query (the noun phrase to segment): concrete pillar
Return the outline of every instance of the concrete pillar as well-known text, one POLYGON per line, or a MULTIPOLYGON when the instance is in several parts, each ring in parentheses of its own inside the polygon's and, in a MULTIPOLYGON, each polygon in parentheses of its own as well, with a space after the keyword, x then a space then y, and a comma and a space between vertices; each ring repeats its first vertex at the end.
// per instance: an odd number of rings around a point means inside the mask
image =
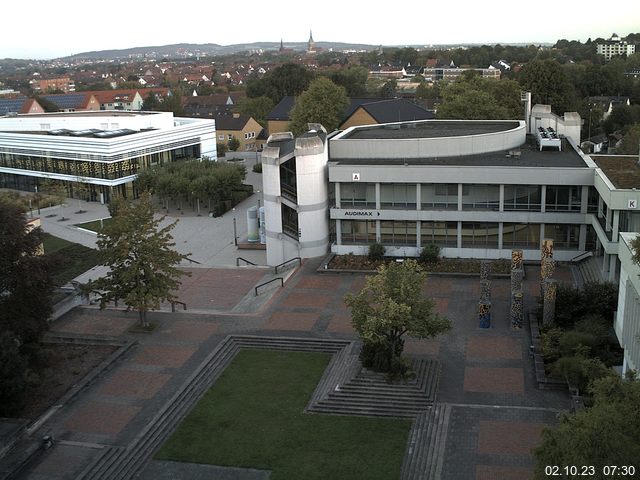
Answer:
POLYGON ((503 222, 499 222, 498 226, 499 232, 499 241, 498 248, 501 249, 503 248, 503 222))
POLYGON ((376 241, 377 243, 381 243, 381 227, 380 220, 376 220, 376 241))
POLYGON ((419 183, 417 184, 416 185, 416 208, 419 212, 421 209, 421 184, 419 183))
POLYGON ((504 197, 505 199, 504 189, 505 185, 504 184, 500 184, 499 189, 499 212, 504 212, 504 197))
POLYGON ((341 238, 341 222, 340 218, 335 220, 336 224, 336 230, 335 228, 336 236, 336 245, 342 245, 341 238))
POLYGON ((620 214, 620 210, 613 210, 612 227, 612 241, 615 241, 614 242, 618 241, 619 226, 620 214))
POLYGON ((608 207, 606 214, 605 231, 607 232, 611 231, 612 219, 612 210, 609 208, 608 207))
POLYGON ((463 195, 463 186, 460 182, 458 185, 458 211, 462 211, 463 195))
POLYGON ((615 282, 616 279, 617 263, 618 260, 617 255, 613 254, 614 255, 610 255, 610 261, 609 270, 608 281, 611 282, 615 282))
MULTIPOLYGON (((541 211, 543 214, 546 210, 546 185, 542 185, 541 188, 541 211)), ((542 237, 544 235, 541 235, 541 239, 542 237)))
POLYGON ((376 210, 380 210, 381 206, 381 194, 380 183, 376 183, 375 186, 376 210))
POLYGON ((422 244, 421 235, 421 222, 419 219, 416 223, 416 246, 419 250, 420 249, 422 244))
POLYGON ((584 225, 580 225, 579 236, 579 245, 578 249, 581 251, 585 251, 586 249, 587 226, 587 225, 582 224, 584 225))
POLYGON ((463 222, 459 221, 457 223, 457 248, 462 248, 462 223, 463 222))
POLYGON ((341 185, 338 181, 334 184, 335 186, 335 208, 341 209, 341 185))
POLYGON ((584 214, 588 213, 588 199, 589 187, 587 186, 582 186, 581 197, 581 204, 580 213, 584 214))
POLYGON ((540 224, 540 233, 539 238, 540 236, 540 241, 539 248, 543 247, 542 246, 542 243, 545 237, 545 224, 540 224))

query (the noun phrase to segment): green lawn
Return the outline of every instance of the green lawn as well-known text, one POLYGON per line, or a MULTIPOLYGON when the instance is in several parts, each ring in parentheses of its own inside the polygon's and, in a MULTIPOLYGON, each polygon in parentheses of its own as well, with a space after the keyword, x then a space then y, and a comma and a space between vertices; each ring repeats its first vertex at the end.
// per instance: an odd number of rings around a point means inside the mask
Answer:
POLYGON ((44 234, 44 247, 45 255, 53 257, 55 262, 53 273, 54 282, 56 286, 61 286, 93 267, 99 263, 99 256, 98 251, 48 234, 44 234))
POLYGON ((75 226, 79 227, 98 233, 102 227, 108 225, 113 220, 110 218, 106 218, 104 219, 87 222, 80 224, 76 224, 75 226))
POLYGON ((387 480, 399 478, 401 466, 411 422, 405 419, 388 419, 308 414, 303 411, 330 359, 330 355, 318 353, 242 350, 155 456, 159 459, 272 470, 271 480, 333 480, 346 479, 387 480))

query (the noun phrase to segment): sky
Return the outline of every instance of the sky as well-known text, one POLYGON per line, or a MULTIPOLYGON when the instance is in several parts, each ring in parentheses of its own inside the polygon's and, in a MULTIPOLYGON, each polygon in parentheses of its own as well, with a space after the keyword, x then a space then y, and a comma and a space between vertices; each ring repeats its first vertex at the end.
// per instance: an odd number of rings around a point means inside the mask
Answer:
POLYGON ((386 0, 359 2, 328 0, 310 2, 287 0, 267 2, 254 0, 245 0, 238 5, 214 0, 193 0, 185 3, 111 0, 96 2, 73 0, 58 2, 31 0, 26 8, 22 2, 8 2, 2 5, 3 26, 0 30, 0 58, 24 58, 49 59, 89 51, 185 43, 214 43, 225 45, 263 41, 306 42, 312 29, 315 41, 346 42, 388 46, 479 43, 552 43, 561 38, 584 41, 588 38, 609 38, 614 32, 622 36, 640 31, 640 0, 619 0, 611 4, 601 0, 541 0, 537 1, 509 0, 464 0, 450 1, 406 0, 395 2, 386 0))

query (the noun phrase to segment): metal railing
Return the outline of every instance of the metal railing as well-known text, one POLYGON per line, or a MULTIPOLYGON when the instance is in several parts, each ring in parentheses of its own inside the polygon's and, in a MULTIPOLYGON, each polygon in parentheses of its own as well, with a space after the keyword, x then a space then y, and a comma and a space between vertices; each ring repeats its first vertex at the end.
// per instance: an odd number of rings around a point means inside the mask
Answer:
POLYGON ((256 266, 258 265, 242 257, 237 257, 236 260, 236 266, 240 266, 239 264, 241 260, 245 262, 248 264, 256 266))
POLYGON ((274 272, 276 274, 278 273, 278 269, 291 262, 296 260, 300 263, 298 264, 301 265, 301 257, 294 257, 276 266, 275 265, 274 272))
POLYGON ((283 287, 284 285, 284 280, 282 277, 278 277, 266 282, 259 285, 254 288, 255 296, 258 296, 258 289, 263 286, 267 285, 275 281, 277 281, 279 280, 281 284, 280 286, 283 287))
POLYGON ((577 255, 569 260, 570 263, 577 263, 585 259, 593 256, 593 252, 591 251, 587 251, 577 255))

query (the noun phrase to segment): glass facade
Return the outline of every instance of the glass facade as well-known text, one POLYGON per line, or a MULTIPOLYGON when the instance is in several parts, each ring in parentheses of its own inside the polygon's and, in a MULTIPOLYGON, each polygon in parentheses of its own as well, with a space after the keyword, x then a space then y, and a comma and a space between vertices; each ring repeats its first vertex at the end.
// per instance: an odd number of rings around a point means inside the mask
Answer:
POLYGON ((546 211, 568 211, 579 212, 581 208, 581 198, 582 186, 546 186, 546 202, 545 207, 546 211))
POLYGON ((486 210, 497 211, 499 210, 500 190, 500 185, 473 184, 463 185, 463 195, 462 210, 486 210))
POLYGON ((283 204, 281 206, 281 216, 283 232, 294 239, 298 240, 299 236, 298 217, 298 212, 287 205, 283 204))
POLYGON ((545 238, 553 239, 554 243, 554 248, 559 249, 578 249, 579 241, 579 235, 580 225, 563 224, 545 224, 545 238))
POLYGON ((490 248, 497 249, 499 244, 499 227, 498 223, 480 222, 462 222, 462 247, 473 248, 490 248))
MULTIPOLYGON (((382 183, 380 186, 380 200, 381 208, 386 209, 416 209, 416 184, 386 184, 382 183)), ((375 197, 374 199, 374 206, 375 204, 375 197)))
POLYGON ((341 239, 343 244, 370 244, 376 242, 376 221, 343 220, 341 223, 341 239))
POLYGON ((503 223, 503 249, 514 248, 536 249, 540 247, 540 224, 509 223, 503 223))
POLYGON ((351 183, 340 183, 340 200, 342 208, 376 208, 376 189, 374 183, 366 183, 355 182, 351 183))
POLYGON ((452 184, 421 184, 421 208, 425 210, 458 210, 458 184, 452 184))
POLYGON ((280 165, 280 180, 281 192, 283 196, 288 198, 297 203, 297 191, 296 168, 296 160, 294 156, 293 158, 285 162, 280 165))
POLYGON ((380 221, 381 238, 381 242, 386 245, 416 246, 417 241, 416 234, 416 222, 404 221, 380 221))
POLYGON ((457 247, 457 230, 458 222, 438 222, 422 221, 420 229, 421 235, 421 245, 423 246, 433 244, 443 247, 457 247))
POLYGON ((538 185, 504 185, 504 211, 541 211, 541 207, 542 187, 538 185))

